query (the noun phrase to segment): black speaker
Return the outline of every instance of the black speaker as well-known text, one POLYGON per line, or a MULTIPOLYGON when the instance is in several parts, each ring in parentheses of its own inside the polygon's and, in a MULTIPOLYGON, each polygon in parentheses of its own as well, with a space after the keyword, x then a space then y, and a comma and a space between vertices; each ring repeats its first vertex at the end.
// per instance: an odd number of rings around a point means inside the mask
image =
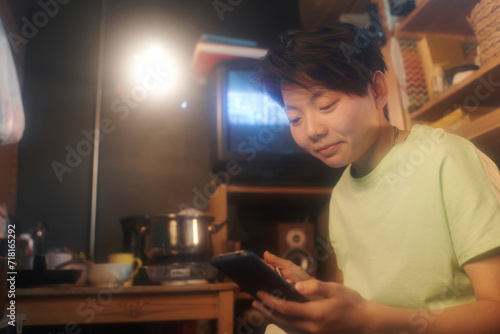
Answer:
POLYGON ((276 223, 275 234, 274 238, 275 244, 269 249, 274 249, 275 254, 291 261, 305 270, 311 275, 315 275, 317 267, 317 262, 314 258, 314 225, 311 223, 276 223))

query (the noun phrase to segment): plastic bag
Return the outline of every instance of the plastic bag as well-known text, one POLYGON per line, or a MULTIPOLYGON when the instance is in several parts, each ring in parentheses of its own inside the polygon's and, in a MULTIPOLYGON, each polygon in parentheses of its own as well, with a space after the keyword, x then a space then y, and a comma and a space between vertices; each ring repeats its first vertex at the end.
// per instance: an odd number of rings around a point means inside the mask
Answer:
POLYGON ((0 22, 0 145, 16 143, 21 139, 24 131, 25 123, 24 112, 23 108, 19 83, 13 58, 6 33, 1 21, 0 22))

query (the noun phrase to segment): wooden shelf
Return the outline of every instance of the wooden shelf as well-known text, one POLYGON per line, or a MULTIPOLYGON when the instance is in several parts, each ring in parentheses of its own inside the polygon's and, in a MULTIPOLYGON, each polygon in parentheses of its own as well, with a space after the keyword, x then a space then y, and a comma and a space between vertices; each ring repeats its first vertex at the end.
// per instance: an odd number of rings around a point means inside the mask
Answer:
POLYGON ((479 116, 471 115, 472 120, 469 122, 464 122, 458 126, 451 126, 445 129, 449 132, 456 134, 470 140, 487 155, 494 159, 498 159, 500 156, 500 147, 499 143, 500 133, 500 108, 494 108, 489 112, 479 116))
POLYGON ((227 188, 228 196, 232 202, 246 203, 249 204, 265 203, 280 204, 293 204, 300 203, 304 204, 325 203, 329 200, 332 189, 331 187, 295 187, 273 186, 264 186, 230 185, 227 188))
POLYGON ((228 185, 228 193, 242 193, 261 194, 265 193, 272 194, 278 194, 291 195, 295 194, 308 195, 330 195, 332 188, 326 187, 281 187, 254 186, 232 185, 228 185))
MULTIPOLYGON (((409 114, 413 123, 433 123, 458 108, 462 108, 468 116, 445 128, 449 132, 459 135, 471 141, 486 154, 495 160, 500 159, 500 59, 491 62, 487 65, 483 66, 469 77, 449 89, 416 111, 409 114)), ((402 18, 395 30, 395 36, 419 39, 428 34, 445 36, 465 41, 475 40, 474 34, 467 19, 474 7, 480 0, 416 0, 416 7, 406 18, 402 18)))
POLYGON ((435 34, 452 37, 455 36, 462 39, 474 38, 474 34, 467 20, 467 17, 479 0, 417 0, 415 9, 404 19, 398 25, 395 30, 396 37, 422 38, 426 34, 435 34))
POLYGON ((453 86, 439 97, 424 105, 420 109, 410 114, 413 121, 417 123, 422 122, 432 122, 441 118, 446 114, 456 109, 461 106, 473 106, 477 104, 480 106, 496 106, 500 101, 500 59, 482 67, 473 74, 461 82, 453 86))

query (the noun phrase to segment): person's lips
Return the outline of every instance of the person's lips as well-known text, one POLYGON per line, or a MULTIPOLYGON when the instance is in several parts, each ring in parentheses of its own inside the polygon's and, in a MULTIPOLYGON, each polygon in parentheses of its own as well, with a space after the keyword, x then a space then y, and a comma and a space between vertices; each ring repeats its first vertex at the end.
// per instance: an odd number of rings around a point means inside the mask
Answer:
POLYGON ((325 145, 317 149, 316 152, 323 156, 329 156, 336 152, 341 142, 337 142, 337 143, 325 145))

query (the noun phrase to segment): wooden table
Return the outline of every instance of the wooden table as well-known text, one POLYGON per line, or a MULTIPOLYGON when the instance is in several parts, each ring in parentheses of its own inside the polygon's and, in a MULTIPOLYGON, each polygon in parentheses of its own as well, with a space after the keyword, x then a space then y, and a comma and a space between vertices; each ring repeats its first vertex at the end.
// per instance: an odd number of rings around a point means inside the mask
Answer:
POLYGON ((152 322, 178 320, 217 319, 218 329, 218 334, 228 334, 233 333, 233 311, 234 293, 237 287, 234 283, 215 283, 215 284, 144 286, 120 287, 51 287, 20 289, 16 290, 16 312, 26 314, 26 319, 23 326, 46 325, 66 325, 73 333, 80 323, 82 324, 141 322, 152 322))

